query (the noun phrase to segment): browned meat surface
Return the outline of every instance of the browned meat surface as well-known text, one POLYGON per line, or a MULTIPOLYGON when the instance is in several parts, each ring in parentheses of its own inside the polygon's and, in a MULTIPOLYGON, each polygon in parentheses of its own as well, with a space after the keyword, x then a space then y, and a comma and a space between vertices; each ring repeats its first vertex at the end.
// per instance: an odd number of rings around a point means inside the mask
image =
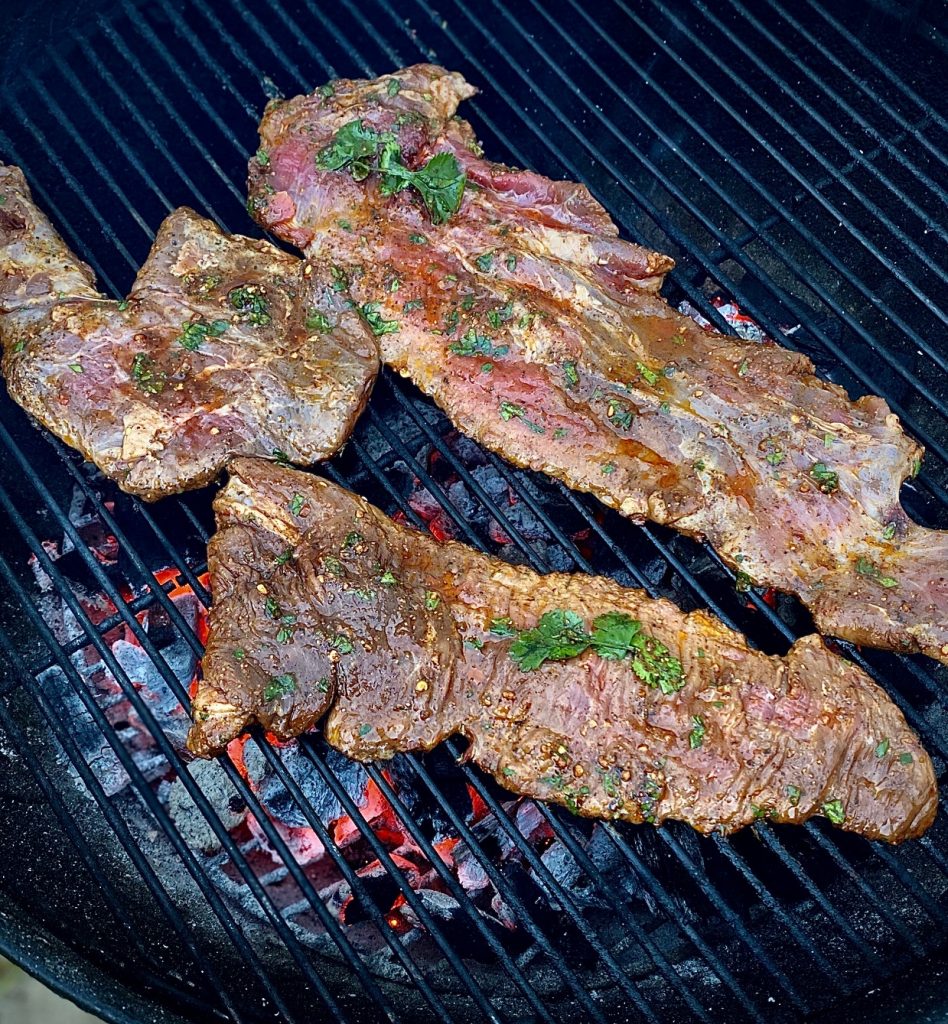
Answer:
POLYGON ((338 81, 317 93, 270 105, 261 125, 263 159, 251 162, 251 207, 262 224, 317 259, 333 263, 356 304, 372 303, 383 359, 437 400, 458 427, 518 464, 553 475, 637 520, 649 519, 709 540, 730 566, 755 583, 794 593, 810 607, 820 631, 896 651, 920 651, 948 663, 948 533, 926 530, 909 520, 899 503, 899 487, 918 467, 922 452, 880 398, 868 395, 853 403, 841 388, 817 378, 807 357, 772 344, 754 344, 703 330, 656 294, 673 260, 620 240, 607 214, 582 185, 559 183, 483 160, 471 128, 453 112, 474 90, 457 74, 419 65, 373 81, 338 81), (371 170, 391 165, 395 145, 404 167, 416 173, 435 154, 452 154, 467 180, 459 210, 445 221, 428 179, 390 195, 394 186, 409 179, 371 170))
POLYGON ((4 348, 3 369, 11 396, 41 423, 96 464, 122 488, 150 500, 211 481, 235 452, 282 458, 305 464, 331 455, 345 440, 370 391, 379 360, 374 339, 345 301, 310 268, 266 242, 223 234, 215 224, 182 207, 162 224, 150 254, 125 302, 108 301, 95 289, 92 271, 75 257, 34 204, 20 169, 0 165, 0 339, 4 348))
POLYGON ((672 604, 602 578, 561 574, 545 576, 487 557, 460 543, 437 544, 432 538, 396 524, 366 501, 322 479, 258 460, 233 461, 230 480, 215 502, 218 529, 209 546, 209 563, 215 599, 189 746, 198 755, 211 756, 255 720, 284 739, 312 728, 326 715, 325 733, 332 746, 357 759, 372 760, 431 747, 454 732, 469 739, 471 759, 515 792, 563 804, 581 815, 639 821, 683 820, 702 831, 733 831, 761 816, 794 823, 822 813, 846 829, 894 842, 923 833, 934 817, 938 797, 930 759, 889 698, 859 669, 828 650, 816 635, 799 640, 783 659, 749 649, 742 637, 702 611, 685 614, 672 604), (550 630, 550 614, 574 616, 571 628, 550 630), (598 643, 561 648, 594 633, 598 643))

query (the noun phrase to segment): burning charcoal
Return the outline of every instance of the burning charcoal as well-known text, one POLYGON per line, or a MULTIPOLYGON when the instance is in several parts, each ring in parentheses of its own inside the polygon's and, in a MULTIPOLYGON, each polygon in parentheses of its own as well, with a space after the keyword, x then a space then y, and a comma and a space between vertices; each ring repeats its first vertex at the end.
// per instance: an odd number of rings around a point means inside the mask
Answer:
POLYGON ((482 505, 474 499, 465 483, 460 480, 456 480, 447 486, 446 490, 447 496, 453 507, 469 522, 476 523, 485 518, 485 512, 482 505))
POLYGON ((487 458, 485 452, 470 438, 456 431, 452 430, 446 435, 445 439, 451 449, 464 464, 469 467, 475 467, 473 471, 477 480, 482 481, 475 475, 487 458))
MULTIPOLYGON (((553 877, 565 890, 577 895, 576 891, 581 881, 585 878, 584 873, 575 859, 561 842, 555 841, 543 853, 540 859, 553 877)), ((555 895, 552 891, 547 891, 552 905, 558 905, 555 895)), ((534 875, 539 885, 545 889, 546 885, 541 879, 534 875)))
POLYGON ((491 499, 496 503, 506 506, 509 496, 509 485, 492 464, 488 464, 476 466, 471 472, 473 477, 491 499))
POLYGON ((486 871, 467 845, 462 842, 454 849, 454 857, 456 873, 459 881, 467 892, 473 894, 488 887, 490 883, 486 871))
MULTIPOLYGON (((128 677, 136 686, 165 733, 177 745, 182 747, 190 722, 178 700, 152 660, 140 646, 119 638, 113 645, 113 653, 128 677)), ((161 654, 170 670, 185 689, 193 677, 196 666, 196 656, 184 639, 180 639, 162 649, 161 654)))
POLYGON ((551 571, 560 572, 566 572, 573 571, 576 567, 574 560, 568 552, 561 546, 557 544, 549 544, 546 549, 546 561, 551 571))
MULTIPOLYGON (((270 823, 282 839, 296 863, 304 866, 323 857, 325 853, 325 847, 314 830, 308 827, 296 828, 285 825, 280 821, 271 819, 270 823)), ((275 848, 255 815, 249 814, 246 819, 249 829, 259 842, 260 848, 268 854, 275 864, 284 864, 284 858, 275 848)))
MULTIPOLYGON (((288 772, 304 795, 313 813, 326 827, 343 816, 342 806, 329 787, 323 781, 311 758, 294 742, 280 748, 278 754, 288 772)), ((284 825, 297 828, 309 828, 309 822, 301 807, 284 786, 277 774, 265 765, 255 792, 270 816, 284 825)), ((328 747, 318 755, 335 775, 358 806, 363 805, 368 778, 363 766, 328 747)))
POLYGON ((548 535, 546 528, 526 502, 518 501, 505 508, 507 518, 512 527, 516 528, 526 540, 538 540, 545 539, 548 535))
MULTIPOLYGON (((217 762, 211 761, 194 761, 189 767, 189 774, 201 789, 220 819, 225 829, 229 831, 237 827, 246 817, 246 807, 217 762)), ((178 830, 191 848, 208 853, 216 853, 220 848, 219 841, 179 778, 171 785, 168 795, 168 811, 178 830)))
MULTIPOLYGON (((362 881, 368 897, 383 913, 394 904, 400 893, 397 881, 389 871, 378 859, 359 869, 358 874, 362 881)), ((344 907, 344 919, 346 924, 350 925, 367 919, 367 913, 356 896, 344 907)), ((413 887, 418 883, 417 871, 412 863, 396 855, 392 855, 393 862, 413 887)))

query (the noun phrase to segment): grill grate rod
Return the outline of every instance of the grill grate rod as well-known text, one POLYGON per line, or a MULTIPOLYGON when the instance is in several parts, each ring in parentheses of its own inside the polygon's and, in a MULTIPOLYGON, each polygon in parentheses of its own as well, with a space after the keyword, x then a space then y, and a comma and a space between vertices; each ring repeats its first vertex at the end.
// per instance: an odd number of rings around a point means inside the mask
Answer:
MULTIPOLYGON (((72 460, 68 456, 61 442, 51 437, 51 442, 56 446, 71 472, 87 496, 96 506, 98 513, 127 553, 133 566, 145 577, 149 575, 139 555, 92 489, 87 484, 72 460)), ((177 626, 179 634, 185 638, 198 657, 203 656, 203 647, 166 593, 160 598, 157 593, 153 596, 177 626)), ((327 849, 340 866, 346 863, 336 850, 324 827, 294 783, 295 792, 294 796, 302 811, 320 834, 322 840, 325 836, 327 849)), ((403 955, 413 965, 397 936, 385 925, 384 917, 368 896, 360 879, 356 876, 356 887, 362 891, 366 908, 370 913, 374 910, 378 916, 382 934, 393 948, 397 947, 399 951, 395 955, 401 960, 403 955)), ((286 865, 309 903, 318 902, 321 907, 323 903, 307 881, 304 887, 298 884, 299 867, 287 849, 284 860, 291 862, 286 865)), ((283 778, 286 774, 286 769, 266 743, 261 743, 260 748, 268 762, 283 778)), ((181 565, 184 561, 182 554, 165 538, 165 548, 173 565, 181 565)), ((442 952, 453 953, 449 944, 442 943, 442 952)), ((267 814, 259 807, 259 813, 254 813, 258 821, 267 814)), ((423 981, 421 987, 434 995, 427 983, 423 981)), ((150 516, 143 503, 138 503, 142 512, 150 516)), ((438 933, 437 925, 431 920, 431 930, 438 933)), ((234 767, 228 760, 225 768, 234 767)), ((444 1015, 443 1006, 438 1012, 444 1015)), ((237 782, 232 775, 231 782, 237 782)), ((119 614, 119 622, 124 617, 119 614)), ((403 963, 409 974, 408 967, 403 963)))
MULTIPOLYGON (((193 937, 164 888, 130 835, 124 821, 110 803, 101 785, 80 754, 78 748, 40 688, 26 685, 23 692, 29 692, 32 702, 40 711, 87 790, 106 817, 119 843, 146 885, 199 972, 206 975, 210 990, 220 996, 223 1011, 237 1024, 243 1019, 228 991, 194 941, 193 937)), ((0 726, 43 793, 64 832, 79 854, 91 876, 102 892, 114 917, 146 962, 153 963, 157 957, 144 948, 140 930, 133 925, 107 874, 91 850, 76 820, 63 801, 58 790, 31 751, 27 740, 4 701, 0 699, 0 726)), ((31 679, 30 673, 16 651, 6 631, 0 628, 0 644, 21 682, 26 683, 31 679)), ((10 567, 0 558, 0 573, 7 573, 10 567)), ((180 972, 180 965, 175 964, 174 969, 180 972)))
MULTIPOLYGON (((347 1020, 293 933, 203 793, 156 721, 153 714, 94 626, 38 539, 11 501, 4 487, 0 486, 0 502, 79 623, 85 630, 96 650, 211 828, 312 986, 331 1012, 337 1013, 340 1021, 347 1020)), ((125 623, 184 708, 189 706, 187 694, 166 662, 87 548, 13 442, 5 427, 0 426, 0 437, 28 475, 34 488, 60 521, 60 525, 76 546, 99 586, 122 612, 125 623)), ((284 843, 260 808, 256 797, 228 759, 219 759, 231 783, 257 818, 270 843, 288 861, 295 863, 284 843)), ((215 892, 189 849, 144 779, 140 777, 147 792, 148 806, 185 860, 189 871, 210 891, 215 892)), ((327 918, 327 930, 346 961, 358 976, 366 975, 366 990, 372 996, 375 985, 364 964, 322 902, 317 898, 314 912, 327 918)), ((80 696, 89 700, 101 716, 100 710, 83 685, 80 696)), ((105 717, 96 720, 99 728, 112 734, 105 717)), ((118 746, 127 757, 123 743, 117 740, 118 746)), ((117 738, 109 734, 110 744, 117 738)))
MULTIPOLYGON (((899 375, 941 409, 942 404, 929 388, 889 353, 879 348, 873 336, 818 282, 810 278, 795 259, 776 243, 768 230, 741 207, 736 198, 704 170, 697 168, 661 127, 635 104, 625 91, 611 81, 575 40, 564 35, 541 6, 531 0, 535 10, 551 24, 634 114, 657 135, 716 196, 728 204, 785 265, 792 271, 899 375)), ((749 312, 763 328, 789 348, 796 348, 791 337, 782 335, 781 326, 752 299, 747 296, 740 283, 724 277, 720 268, 702 253, 694 252, 684 235, 645 198, 620 167, 595 145, 588 133, 583 133, 522 73, 523 78, 594 159, 614 173, 620 186, 668 237, 672 239, 749 312)), ((637 148, 630 146, 627 139, 595 105, 586 103, 587 110, 613 134, 629 155, 643 165, 683 207, 714 237, 730 258, 763 282, 775 299, 802 322, 808 321, 808 310, 788 293, 778 293, 759 269, 739 247, 637 148)), ((876 292, 864 284, 830 250, 826 250, 796 218, 786 216, 779 201, 731 157, 727 165, 773 206, 776 214, 841 273, 875 306, 883 306, 876 292)), ((852 358, 820 328, 810 322, 809 332, 870 391, 881 390, 852 358)), ((887 399, 903 420, 943 461, 948 462, 948 449, 896 400, 889 395, 887 399)), ((881 310, 912 342, 946 371, 948 362, 895 312, 885 308, 881 310)), ((644 71, 640 71, 622 49, 595 25, 605 42, 677 113, 686 119, 683 109, 644 71)), ((575 164, 545 136, 528 115, 521 113, 522 120, 540 137, 551 152, 574 176, 581 175, 575 164)), ((555 62, 524 33, 527 41, 574 92, 578 89, 555 62)), ((693 287, 685 289, 691 302, 707 316, 709 302, 693 287)), ((932 481, 923 469, 926 486, 948 505, 948 492, 932 481)), ((719 146, 698 123, 692 123, 691 128, 711 146, 719 146)), ((616 219, 633 235, 634 225, 621 215, 616 219)), ((465 54, 489 78, 489 73, 470 53, 465 54)), ((590 24, 595 26, 587 12, 577 7, 578 13, 590 24)), ((723 324, 724 333, 731 333, 730 326, 723 324)))
MULTIPOLYGON (((740 15, 743 22, 752 26, 757 33, 783 54, 819 90, 836 104, 844 118, 857 125, 886 150, 889 155, 930 191, 933 197, 945 204, 948 196, 943 188, 935 182, 916 164, 894 145, 837 92, 810 69, 806 60, 795 54, 791 54, 788 45, 780 40, 739 0, 730 0, 731 5, 740 15)), ((801 99, 799 93, 756 56, 756 47, 752 45, 748 49, 751 58, 783 92, 797 103, 799 108, 832 136, 835 142, 844 148, 852 159, 862 166, 913 214, 925 223, 931 222, 932 212, 924 210, 891 180, 876 163, 869 161, 866 155, 845 138, 842 132, 821 115, 814 105, 801 99)), ((707 8, 698 7, 706 15, 707 8)))
MULTIPOLYGON (((453 508, 448 498, 438 486, 432 482, 433 489, 429 491, 446 512, 453 508)), ((489 794, 485 798, 488 805, 498 818, 499 822, 503 826, 506 815, 489 794)), ((464 531, 472 544, 479 546, 483 549, 483 543, 471 529, 465 519, 464 524, 464 531)), ((410 506, 403 496, 394 493, 393 495, 401 510, 407 514, 414 514, 410 506)), ((418 463, 409 453, 405 452, 403 458, 407 458, 409 467, 416 474, 424 472, 418 463)), ((535 562, 536 558, 536 553, 530 546, 523 549, 527 558, 535 562)), ((444 806, 446 813, 454 813, 449 806, 444 806)), ((517 835, 522 840, 519 831, 514 828, 517 835)), ((489 860, 482 866, 489 868, 489 860)), ((472 783, 473 776, 469 774, 468 779, 472 783)), ((752 939, 751 949, 753 953, 753 941, 752 939)), ((498 515, 502 515, 498 509, 498 515)))
MULTIPOLYGON (((941 116, 935 108, 902 80, 900 76, 889 67, 886 62, 871 54, 865 45, 820 4, 814 0, 807 0, 809 7, 817 12, 826 22, 832 26, 845 42, 858 52, 869 64, 873 73, 879 73, 917 106, 925 116, 948 133, 948 120, 941 116)), ((944 153, 936 148, 933 152, 940 160, 944 161, 944 153)))
MULTIPOLYGON (((940 163, 944 163, 944 154, 930 141, 922 130, 908 119, 864 78, 859 76, 842 61, 818 38, 776 0, 767 0, 769 7, 774 10, 856 88, 869 98, 876 108, 882 110, 899 125, 901 129, 940 163)), ((897 140, 891 142, 869 122, 863 119, 862 127, 900 163, 927 185, 944 203, 948 203, 948 193, 906 158, 897 140)), ((930 106, 919 103, 923 108, 923 117, 927 123, 931 123, 930 106)), ((883 70, 877 60, 873 65, 873 71, 883 70)), ((905 92, 905 86, 893 75, 900 89, 905 92)), ((847 39, 855 45, 859 42, 850 34, 847 39)))
MULTIPOLYGON (((852 237, 909 291, 943 322, 948 324, 948 316, 844 214, 828 199, 820 193, 790 161, 784 158, 778 147, 773 147, 773 156, 781 165, 821 206, 844 226, 852 237)), ((819 148, 810 145, 792 125, 733 71, 725 60, 716 64, 733 84, 772 119, 787 135, 804 148, 830 174, 834 173, 833 165, 820 153, 819 148)), ((849 192, 912 253, 938 277, 948 284, 948 272, 933 264, 917 244, 888 217, 885 212, 850 181, 846 180, 849 192)), ((684 33, 689 33, 686 25, 659 0, 653 0, 662 16, 684 33)), ((725 99, 705 82, 692 68, 688 75, 717 102, 726 103, 725 99)), ((718 31, 727 35, 725 26, 700 2, 695 6, 718 31)), ((729 103, 725 108, 752 137, 757 138, 746 117, 741 117, 729 103)), ((769 78, 774 75, 751 50, 746 54, 769 78)), ((676 63, 685 69, 688 64, 677 57, 676 63)), ((613 1, 625 11, 624 0, 613 1)), ((784 90, 792 95, 792 88, 784 84, 784 90)))
MULTIPOLYGON (((815 280, 769 232, 770 221, 783 221, 811 247, 819 246, 816 237, 791 215, 773 193, 753 177, 733 155, 729 155, 728 166, 774 210, 768 219, 758 222, 743 206, 734 195, 704 170, 700 170, 657 121, 635 102, 575 40, 568 37, 534 0, 529 0, 536 10, 584 60, 622 103, 677 156, 686 168, 695 175, 748 226, 753 238, 758 238, 830 309, 871 346, 876 347, 875 339, 839 302, 830 291, 815 280)), ((742 249, 743 239, 732 239, 681 189, 663 176, 654 163, 628 143, 628 139, 594 106, 587 104, 587 108, 616 138, 628 154, 639 161, 663 186, 715 239, 726 255, 763 282, 772 296, 803 322, 807 319, 807 308, 793 297, 778 291, 742 249)), ((948 361, 894 311, 884 306, 874 289, 866 285, 832 251, 820 246, 821 256, 855 285, 863 297, 880 310, 942 369, 948 371, 948 361)), ((579 8, 578 12, 625 64, 650 85, 653 91, 685 122, 689 119, 684 109, 593 21, 587 11, 579 8)), ((720 268, 701 254, 689 253, 724 288, 730 291, 733 281, 722 278, 720 268)), ((700 123, 694 122, 689 127, 710 147, 720 151, 720 145, 700 123)), ((636 200, 667 234, 665 218, 661 218, 652 204, 636 200)), ((839 359, 841 354, 823 331, 811 328, 811 332, 839 359)), ((913 387, 919 387, 919 379, 899 364, 897 371, 913 387)), ((577 135, 581 142, 585 138, 593 156, 605 165, 607 158, 589 143, 588 136, 577 135)), ((781 337, 779 326, 769 321, 765 326, 755 310, 753 315, 777 338, 781 337)), ((873 385, 857 366, 846 366, 871 389, 873 385)), ((629 192, 620 168, 609 161, 608 165, 629 192)), ((834 173, 821 180, 828 183, 839 179, 839 174, 834 173)), ((564 82, 581 97, 574 84, 564 78, 564 82)), ((783 343, 793 348, 792 339, 784 338, 783 343)), ((743 299, 739 299, 749 310, 754 308, 743 299)), ((555 65, 550 65, 562 76, 562 71, 555 65)))
MULTIPOLYGON (((57 664, 127 773, 133 787, 173 846, 177 855, 197 885, 229 938, 254 974, 264 986, 275 1007, 285 1014, 290 1024, 296 1019, 290 1014, 280 995, 272 986, 255 952, 246 940, 220 896, 195 861, 193 855, 158 801, 134 760, 116 735, 73 664, 64 654, 57 654, 57 664)), ((162 890, 161 884, 127 830, 127 825, 103 793, 99 805, 111 827, 116 828, 118 835, 129 838, 127 851, 158 901, 162 902, 152 884, 162 890)), ((29 620, 50 650, 56 655, 58 648, 57 641, 4 558, 0 555, 0 574, 4 575, 29 620)), ((48 720, 66 749, 72 749, 70 736, 61 739, 55 709, 49 708, 48 720)), ((93 796, 102 789, 92 775, 91 791, 93 796)), ((77 771, 82 771, 78 764, 83 760, 77 751, 77 771)), ((0 489, 0 503, 6 498, 5 490, 0 489)))
MULTIPOLYGON (((124 691, 127 685, 132 692, 127 695, 173 768, 263 909, 283 939, 296 953, 294 957, 316 990, 329 991, 305 956, 295 937, 225 829, 219 818, 169 743, 155 720, 77 602, 72 599, 74 613, 91 637, 95 633, 97 648, 124 691)), ((228 757, 218 759, 234 788, 245 802, 317 916, 351 968, 388 1017, 394 1020, 394 1013, 363 962, 302 871, 256 798, 228 757)), ((185 708, 189 706, 188 696, 160 653, 154 649, 148 637, 69 523, 40 482, 33 478, 33 485, 70 535, 99 584, 120 609, 123 619, 156 666, 166 683, 185 708)), ((437 942, 465 986, 489 1019, 496 1019, 496 1014, 436 923, 405 882, 403 894, 437 942)), ((69 589, 44 553, 41 557, 36 549, 40 546, 0 487, 0 497, 34 552, 55 582, 69 589)), ((0 440, 7 444, 25 472, 29 474, 30 468, 4 427, 0 426, 0 440)), ((156 597, 172 618, 180 619, 180 614, 163 590, 157 589, 156 597)), ((194 646, 197 640, 182 619, 179 628, 194 646)), ((402 877, 391 862, 388 867, 394 879, 402 877)), ((136 552, 132 559, 142 565, 136 552)), ((101 514, 108 514, 99 502, 101 514)))

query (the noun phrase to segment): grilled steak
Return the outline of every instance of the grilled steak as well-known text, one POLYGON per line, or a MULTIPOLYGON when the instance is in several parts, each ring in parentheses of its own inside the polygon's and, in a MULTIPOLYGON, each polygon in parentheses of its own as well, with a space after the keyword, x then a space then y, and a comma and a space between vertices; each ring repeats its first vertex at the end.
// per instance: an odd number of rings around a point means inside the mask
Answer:
POLYGON ((685 614, 672 604, 593 576, 536 573, 397 525, 366 501, 322 479, 256 459, 233 460, 230 481, 214 502, 218 528, 208 550, 215 602, 188 746, 199 756, 211 756, 255 720, 284 739, 311 729, 326 715, 325 736, 334 747, 359 760, 385 759, 400 751, 426 750, 455 732, 470 740, 470 758, 514 792, 560 803, 582 815, 659 823, 670 817, 702 830, 730 832, 762 816, 795 823, 821 813, 848 830, 894 842, 922 833, 935 816, 937 794, 931 761, 895 706, 871 680, 812 636, 799 640, 783 659, 749 649, 742 637, 702 611, 685 614))
POLYGON ((215 477, 234 453, 282 457, 305 464, 332 454, 344 441, 369 392, 379 363, 375 342, 355 312, 312 267, 264 242, 227 234, 186 207, 167 217, 126 301, 108 301, 95 289, 92 271, 71 253, 33 201, 18 168, 0 166, 0 333, 4 349, 3 368, 11 396, 47 428, 80 451, 125 490, 150 500, 205 483, 215 477))
POLYGON ((640 521, 650 519, 708 541, 744 580, 794 593, 810 608, 821 632, 902 652, 920 651, 948 663, 948 533, 925 530, 910 520, 899 504, 899 486, 918 469, 923 449, 905 434, 882 398, 866 396, 853 403, 842 389, 818 378, 808 358, 775 345, 746 342, 701 329, 656 294, 673 260, 618 239, 615 224, 582 185, 555 182, 481 159, 472 129, 453 112, 474 91, 459 75, 419 65, 373 81, 338 81, 317 93, 271 104, 260 127, 266 166, 251 162, 250 206, 262 225, 333 266, 357 305, 370 310, 384 360, 434 398, 459 428, 517 464, 550 474, 640 521))

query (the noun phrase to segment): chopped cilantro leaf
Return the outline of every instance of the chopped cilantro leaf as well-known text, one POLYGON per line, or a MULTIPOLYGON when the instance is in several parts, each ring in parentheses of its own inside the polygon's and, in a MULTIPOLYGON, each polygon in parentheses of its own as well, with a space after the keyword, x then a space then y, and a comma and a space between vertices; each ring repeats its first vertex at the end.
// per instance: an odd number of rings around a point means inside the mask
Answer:
POLYGON ((786 792, 791 806, 794 807, 798 806, 803 791, 797 786, 789 783, 786 787, 786 792))
POLYGON ((146 353, 140 352, 134 355, 131 367, 131 376, 137 389, 144 393, 155 395, 162 393, 166 385, 167 375, 156 363, 154 359, 146 353))
POLYGON ((263 698, 268 701, 293 693, 297 688, 297 684, 295 676, 291 673, 286 673, 276 676, 272 676, 268 684, 263 691, 263 698))
POLYGON ((913 755, 909 752, 904 752, 899 754, 898 759, 899 763, 903 765, 908 765, 912 764, 914 760, 913 755))
POLYGON ((845 820, 845 810, 840 799, 834 799, 823 804, 821 809, 824 815, 833 823, 839 825, 843 824, 845 820))
POLYGON ((876 746, 874 750, 875 756, 881 759, 888 753, 890 746, 890 740, 887 738, 883 738, 876 746))
POLYGON ((563 370, 565 382, 568 389, 574 388, 579 382, 579 376, 577 370, 575 361, 570 360, 563 363, 563 370))
POLYGON ((855 568, 857 573, 868 577, 881 586, 888 589, 893 588, 898 586, 898 579, 884 574, 880 568, 864 557, 857 558, 855 568))
POLYGON ((706 730, 702 716, 698 715, 693 715, 691 719, 693 728, 689 734, 689 749, 696 749, 702 746, 706 730))
POLYGON ((593 637, 586 632, 582 618, 574 612, 557 610, 544 613, 535 629, 522 631, 510 647, 509 654, 522 670, 529 671, 539 668, 546 660, 564 660, 582 653, 590 646, 593 637))
POLYGON ((295 493, 289 505, 289 510, 294 515, 299 515, 305 504, 305 499, 301 494, 295 493))
POLYGON ((809 472, 810 477, 818 484, 819 490, 825 494, 829 494, 833 493, 839 489, 838 474, 834 471, 830 470, 824 462, 815 462, 809 472))
POLYGON ((391 78, 387 84, 386 89, 387 96, 391 98, 397 95, 401 88, 401 82, 396 78, 391 78))
POLYGON ((494 635, 504 638, 517 636, 518 632, 513 626, 510 617, 504 617, 491 619, 489 626, 489 632, 494 635))
POLYGON ((648 384, 652 386, 656 385, 661 375, 660 373, 653 370, 640 360, 635 363, 636 368, 642 377, 648 384))
POLYGON ((434 610, 439 607, 441 600, 440 595, 434 591, 429 590, 425 592, 425 607, 429 610, 434 610))
POLYGON ((474 261, 476 266, 483 272, 489 272, 492 266, 494 255, 494 251, 488 251, 477 257, 474 261))
POLYGON ((500 404, 500 413, 501 417, 504 421, 508 421, 514 418, 520 419, 532 432, 539 434, 545 433, 545 428, 526 417, 526 411, 522 406, 503 400, 500 404))
POLYGON ((357 308, 360 315, 372 331, 375 336, 380 336, 400 331, 398 320, 385 320, 379 310, 379 303, 371 302, 357 308))
POLYGON ((308 314, 305 321, 306 328, 311 330, 315 329, 323 333, 327 332, 333 329, 334 325, 330 319, 318 310, 313 309, 308 314))

